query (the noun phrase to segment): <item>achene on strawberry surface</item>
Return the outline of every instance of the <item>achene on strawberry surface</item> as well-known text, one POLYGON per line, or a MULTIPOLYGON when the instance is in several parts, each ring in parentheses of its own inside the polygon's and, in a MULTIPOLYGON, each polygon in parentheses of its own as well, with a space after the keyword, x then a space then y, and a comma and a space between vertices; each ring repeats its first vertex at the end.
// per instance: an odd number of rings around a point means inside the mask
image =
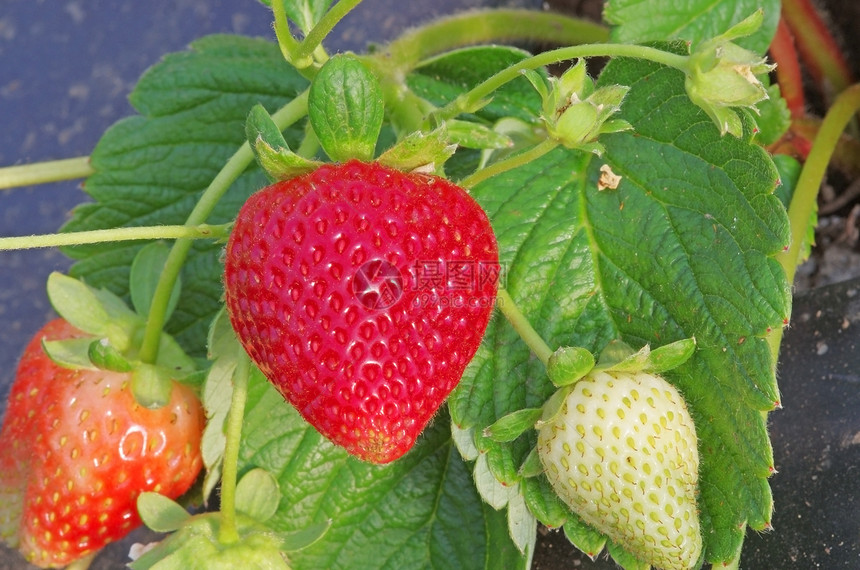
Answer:
POLYGON ((702 545, 697 505, 698 463, 697 440, 693 421, 679 392, 662 377, 645 372, 594 371, 570 387, 559 410, 539 426, 537 449, 547 477, 559 497, 586 522, 598 529, 639 559, 663 570, 689 570, 699 561, 702 545))
POLYGON ((17 547, 28 561, 42 567, 62 567, 119 539, 141 524, 136 507, 137 496, 144 491, 154 491, 176 499, 190 488, 203 465, 199 447, 205 417, 199 401, 190 388, 174 382, 168 404, 155 410, 144 408, 136 402, 130 386, 131 374, 93 369, 66 369, 53 362, 42 349, 43 340, 61 340, 88 336, 60 318, 47 323, 28 344, 21 358, 0 435, 0 536, 10 546, 17 547))
POLYGON ((493 309, 500 272, 497 243, 486 214, 463 189, 437 176, 401 172, 379 164, 354 161, 325 165, 304 176, 277 183, 253 195, 241 209, 227 246, 225 265, 226 302, 231 322, 248 354, 279 391, 322 434, 357 457, 375 463, 391 462, 406 453, 461 377, 480 344, 493 309))

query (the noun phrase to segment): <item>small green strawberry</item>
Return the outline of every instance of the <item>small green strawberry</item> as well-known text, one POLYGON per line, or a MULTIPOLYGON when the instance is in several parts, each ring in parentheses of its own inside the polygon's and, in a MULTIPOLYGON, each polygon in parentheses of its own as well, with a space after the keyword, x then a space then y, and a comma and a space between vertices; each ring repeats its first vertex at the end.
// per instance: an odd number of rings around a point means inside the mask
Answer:
POLYGON ((560 498, 586 522, 601 531, 641 560, 664 570, 688 570, 699 561, 702 545, 697 507, 698 451, 694 424, 683 399, 677 390, 660 376, 642 371, 609 371, 593 371, 572 385, 562 389, 564 397, 560 404, 538 428, 538 453, 549 481, 560 498))

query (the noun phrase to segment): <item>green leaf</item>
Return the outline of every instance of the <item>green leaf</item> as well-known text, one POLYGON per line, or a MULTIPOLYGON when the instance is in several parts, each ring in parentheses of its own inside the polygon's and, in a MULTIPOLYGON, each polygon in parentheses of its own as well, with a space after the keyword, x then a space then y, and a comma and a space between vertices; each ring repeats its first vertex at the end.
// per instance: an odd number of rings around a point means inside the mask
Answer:
MULTIPOLYGON (((695 337, 699 347, 690 359, 665 375, 685 396, 696 424, 701 455, 700 500, 708 561, 730 560, 742 543, 744 523, 761 530, 771 518, 771 495, 767 480, 774 466, 764 413, 780 400, 766 336, 785 322, 790 312, 790 287, 774 258, 789 241, 786 212, 773 193, 778 177, 769 155, 749 141, 723 138, 707 117, 685 95, 683 73, 656 65, 624 59, 611 62, 597 84, 632 86, 619 116, 633 125, 635 132, 604 135, 606 153, 602 159, 559 148, 541 159, 477 185, 471 191, 491 217, 507 274, 506 289, 550 346, 581 346, 595 353, 617 338, 636 348, 650 344, 655 349, 674 341, 695 337), (600 168, 606 164, 622 179, 616 191, 597 191, 600 168)), ((511 411, 541 406, 555 390, 538 361, 503 319, 494 319, 476 356, 449 402, 452 418, 462 430, 474 429, 476 444, 495 476, 509 477, 507 465, 521 466, 534 443, 525 437, 506 444, 480 437, 483 429, 511 411)))
POLYGON ((672 0, 652 0, 645 2, 638 0, 614 0, 605 3, 603 16, 607 23, 614 25, 611 31, 611 40, 621 43, 642 43, 678 39, 696 43, 715 37, 748 17, 760 8, 764 10, 764 24, 754 35, 738 40, 738 44, 759 54, 765 54, 775 33, 781 9, 780 0, 727 0, 719 2, 717 10, 712 0, 690 0, 683 2, 672 0))
POLYGON ((526 408, 504 416, 491 425, 486 428, 484 435, 498 442, 506 442, 514 440, 527 430, 534 428, 536 422, 540 419, 543 412, 542 408, 526 408))
POLYGON ((90 346, 94 340, 91 336, 86 338, 79 338, 49 341, 43 340, 42 345, 44 351, 51 360, 56 364, 62 367, 74 369, 95 369, 96 367, 90 359, 89 354, 90 346))
POLYGON ((298 551, 307 548, 321 539, 331 526, 331 520, 325 522, 312 525, 297 531, 279 534, 281 551, 288 553, 298 551))
POLYGON ((280 493, 278 483, 272 474, 264 469, 256 468, 244 474, 237 484, 235 501, 237 510, 260 522, 265 522, 273 516, 277 510, 280 499, 280 493))
POLYGON ((254 152, 257 162, 271 180, 286 180, 310 172, 319 166, 320 162, 308 160, 291 151, 281 132, 269 114, 262 105, 257 104, 250 111, 246 124, 246 134, 248 142, 254 152))
MULTIPOLYGON (((93 201, 77 206, 64 232, 130 226, 183 224, 203 191, 244 140, 244 125, 250 109, 259 102, 269 111, 280 107, 306 88, 308 82, 285 62, 277 46, 264 40, 222 35, 203 38, 194 42, 189 51, 170 54, 144 74, 129 98, 140 115, 124 119, 108 129, 92 153, 91 164, 97 172, 86 180, 85 189, 93 201)), ((203 344, 210 322, 222 304, 220 255, 223 245, 211 242, 196 241, 182 270, 183 290, 167 329, 192 356, 202 356, 203 344)), ((131 241, 64 248, 64 252, 77 260, 70 272, 98 289, 103 287, 127 299, 131 263, 141 246, 131 241)), ((250 167, 236 180, 208 220, 212 223, 230 222, 247 196, 267 182, 257 167, 250 167)), ((286 139, 294 145, 303 134, 302 124, 285 132, 286 139)))
POLYGON ((107 338, 103 338, 91 342, 88 348, 88 360, 100 369, 120 372, 128 372, 132 370, 133 366, 124 355, 111 344, 107 338))
POLYGON ((360 462, 326 441, 298 415, 256 369, 251 376, 241 450, 240 469, 261 467, 276 475, 283 497, 276 514, 266 523, 281 534, 332 520, 331 528, 318 542, 289 556, 291 568, 297 569, 403 568, 446 567, 475 569, 526 568, 525 558, 518 554, 509 537, 505 515, 484 506, 472 483, 469 469, 452 445, 447 416, 443 410, 421 437, 415 448, 398 461, 382 466, 360 462))
POLYGON ((233 391, 233 375, 240 358, 244 358, 244 352, 229 321, 227 311, 223 307, 212 322, 207 339, 208 355, 211 362, 202 393, 202 401, 208 420, 204 429, 201 445, 201 452, 206 472, 203 483, 203 498, 208 499, 220 479, 222 463, 226 443, 225 428, 227 418, 230 410, 233 391))
MULTIPOLYGON (((169 253, 169 248, 164 242, 154 242, 142 247, 133 260, 130 270, 130 296, 136 312, 143 317, 147 319, 157 285, 169 253)), ((167 311, 167 319, 171 315, 178 302, 181 289, 181 279, 177 279, 169 299, 167 311)))
POLYGON ((152 530, 163 533, 175 531, 183 526, 191 517, 185 508, 166 496, 152 492, 143 492, 137 498, 137 510, 144 524, 152 530))
POLYGON ((309 94, 308 113, 311 125, 323 149, 332 160, 341 162, 351 159, 370 161, 373 157, 384 116, 382 89, 375 75, 355 56, 348 54, 339 54, 328 60, 314 78, 309 94))
POLYGON ((552 354, 547 363, 547 374, 554 385, 561 387, 575 382, 587 374, 595 366, 595 359, 591 352, 585 349, 577 347, 561 347, 552 354))
POLYGON ((417 131, 410 133, 378 157, 378 162, 392 168, 404 171, 424 170, 433 172, 440 171, 445 162, 456 152, 456 146, 450 143, 446 127, 441 127, 428 133, 417 131))
POLYGON ((595 560, 604 547, 607 541, 606 537, 589 526, 584 523, 578 516, 571 514, 565 523, 563 529, 566 536, 571 543, 593 560, 595 560))
POLYGON ((57 272, 49 274, 47 285, 47 292, 52 305, 61 317, 77 328, 92 335, 109 338, 120 350, 125 350, 129 346, 132 327, 141 319, 122 303, 112 299, 104 292, 100 292, 79 280, 57 272))

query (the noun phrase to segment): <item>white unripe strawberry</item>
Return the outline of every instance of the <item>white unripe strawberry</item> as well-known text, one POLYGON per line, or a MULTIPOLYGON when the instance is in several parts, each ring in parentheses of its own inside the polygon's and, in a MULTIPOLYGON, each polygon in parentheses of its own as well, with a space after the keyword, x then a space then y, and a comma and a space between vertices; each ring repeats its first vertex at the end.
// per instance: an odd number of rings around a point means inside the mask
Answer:
POLYGON ((665 570, 689 570, 699 561, 702 545, 697 507, 698 451, 694 425, 683 399, 676 389, 662 378, 646 372, 593 371, 573 385, 563 389, 566 395, 560 406, 549 412, 538 426, 538 453, 547 477, 560 498, 585 521, 608 536, 642 561, 665 570))

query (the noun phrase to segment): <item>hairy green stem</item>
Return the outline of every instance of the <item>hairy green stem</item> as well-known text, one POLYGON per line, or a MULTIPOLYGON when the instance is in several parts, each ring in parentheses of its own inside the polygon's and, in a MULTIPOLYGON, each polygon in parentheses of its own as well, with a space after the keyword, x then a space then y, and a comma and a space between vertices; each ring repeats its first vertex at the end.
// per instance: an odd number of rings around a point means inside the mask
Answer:
POLYGON ((469 189, 482 182, 492 177, 502 173, 522 166, 543 156, 559 146, 559 143, 553 139, 547 139, 525 151, 479 170, 458 182, 458 185, 464 188, 469 189))
MULTIPOLYGON (((860 84, 855 84, 840 93, 827 113, 820 126, 797 182, 788 210, 791 238, 788 248, 777 256, 777 260, 783 268, 789 283, 793 283, 798 265, 802 262, 801 253, 817 201, 819 190, 832 156, 843 132, 860 108, 860 84)), ((776 329, 767 337, 773 359, 776 363, 784 330, 776 329)))
MULTIPOLYGON (((274 29, 278 45, 285 60, 299 69, 299 66, 294 64, 296 59, 295 55, 298 50, 299 43, 292 35, 289 28, 289 24, 284 5, 285 0, 273 0, 271 5, 274 19, 274 29)), ((306 67, 312 63, 307 61, 306 67)))
MULTIPOLYGON (((188 239, 177 239, 169 254, 155 291, 151 305, 139 357, 142 362, 154 363, 157 358, 161 332, 164 326, 170 298, 175 284, 193 242, 188 239)), ((188 217, 186 224, 192 226, 204 223, 217 204, 232 184, 254 159, 250 146, 246 141, 234 154, 212 181, 188 217)), ((273 121, 282 130, 299 120, 307 114, 308 91, 306 90, 271 116, 273 121)))
POLYGON ((185 239, 189 240, 226 237, 232 224, 215 225, 199 224, 194 226, 184 225, 175 225, 128 227, 65 233, 0 238, 0 251, 54 247, 124 241, 168 239, 185 239))
POLYGON ((405 33, 389 44, 378 57, 386 60, 386 64, 402 73, 412 69, 425 59, 452 49, 476 44, 521 41, 526 41, 560 45, 576 45, 586 43, 604 42, 608 40, 608 29, 601 25, 585 20, 548 12, 517 9, 489 9, 466 12, 445 18, 405 33))
POLYGON ((512 326, 527 345, 543 364, 546 365, 553 351, 546 343, 530 323, 520 310, 511 296, 505 289, 499 289, 497 296, 497 301, 496 305, 512 326))
POLYGON ((777 258, 785 271, 789 281, 793 282, 797 267, 800 262, 801 249, 804 243, 817 200, 818 193, 828 165, 843 131, 860 108, 860 84, 855 84, 841 93, 827 113, 821 124, 798 180, 788 211, 791 230, 791 241, 787 250, 781 253, 777 258))
POLYGON ((586 45, 566 47, 548 51, 526 59, 499 72, 478 85, 468 92, 461 95, 436 113, 436 118, 441 121, 450 119, 464 112, 470 112, 481 106, 481 101, 507 83, 521 76, 523 71, 530 70, 565 61, 585 57, 629 57, 651 61, 686 71, 690 57, 671 53, 646 46, 618 44, 591 44, 586 45))
POLYGON ((94 171, 90 165, 90 158, 85 156, 60 160, 42 162, 31 164, 11 166, 0 169, 0 189, 5 189, 82 178, 91 175, 94 171))
POLYGON ((409 89, 405 82, 406 75, 427 59, 453 49, 478 44, 522 41, 569 45, 608 40, 608 30, 599 24, 562 15, 530 10, 504 9, 488 9, 471 11, 444 18, 407 32, 378 52, 364 58, 365 63, 372 68, 380 80, 392 123, 400 135, 424 128, 427 115, 435 109, 409 89))
POLYGON ((236 368, 233 374, 233 389, 230 409, 226 425, 226 443, 224 453, 221 483, 221 507, 222 523, 220 529, 219 541, 223 544, 229 544, 237 542, 239 538, 237 527, 235 505, 236 489, 238 478, 238 460, 245 407, 247 399, 248 383, 250 372, 250 361, 246 354, 241 353, 236 368))
POLYGON ((310 60, 312 61, 312 55, 321 45, 323 40, 331 31, 337 23, 341 20, 363 0, 339 0, 330 8, 320 20, 307 34, 294 53, 296 60, 300 62, 310 60))

